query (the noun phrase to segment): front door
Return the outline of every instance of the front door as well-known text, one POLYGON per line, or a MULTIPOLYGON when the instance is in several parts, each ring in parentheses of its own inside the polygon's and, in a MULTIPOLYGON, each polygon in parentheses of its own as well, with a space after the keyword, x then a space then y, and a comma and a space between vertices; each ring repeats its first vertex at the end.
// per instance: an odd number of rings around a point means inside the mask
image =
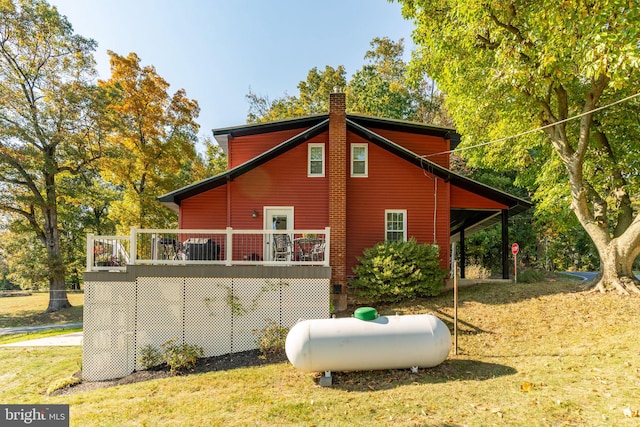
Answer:
MULTIPOLYGON (((265 212, 264 217, 265 219, 264 230, 290 230, 294 229, 293 219, 294 217, 293 207, 265 207, 265 212)), ((275 245, 273 237, 273 234, 268 234, 265 239, 265 260, 270 261, 274 260, 275 245)))

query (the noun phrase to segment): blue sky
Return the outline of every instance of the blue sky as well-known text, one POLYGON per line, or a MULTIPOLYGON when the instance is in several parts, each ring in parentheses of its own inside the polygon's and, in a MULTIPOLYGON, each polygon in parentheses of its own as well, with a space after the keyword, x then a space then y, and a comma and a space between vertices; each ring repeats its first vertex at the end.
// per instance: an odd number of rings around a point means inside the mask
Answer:
POLYGON ((95 54, 100 78, 106 79, 110 76, 107 49, 123 55, 136 51, 143 65, 153 65, 160 76, 171 84, 170 93, 184 87, 188 96, 199 101, 201 133, 211 135, 210 129, 245 124, 249 105, 244 96, 250 91, 274 99, 285 94, 296 95, 298 82, 305 79, 310 68, 344 65, 349 77, 364 65, 364 55, 372 38, 387 36, 394 40, 404 38, 408 58, 412 46, 411 39, 412 23, 402 19, 400 5, 382 0, 225 0, 49 0, 72 24, 76 33, 99 42, 95 54))

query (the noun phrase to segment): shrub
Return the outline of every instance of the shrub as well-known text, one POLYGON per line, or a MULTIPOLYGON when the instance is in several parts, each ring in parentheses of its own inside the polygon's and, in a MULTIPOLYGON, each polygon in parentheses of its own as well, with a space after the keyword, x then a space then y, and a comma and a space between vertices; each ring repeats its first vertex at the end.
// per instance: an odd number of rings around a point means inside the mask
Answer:
POLYGON ((80 383, 81 379, 73 376, 71 377, 65 378, 54 381, 47 389, 46 392, 47 395, 50 395, 56 391, 73 386, 80 383))
POLYGON ((526 269, 522 269, 517 272, 517 283, 535 283, 544 281, 545 277, 543 272, 535 270, 526 269))
POLYGON ((198 359, 204 355, 204 350, 199 346, 185 343, 181 344, 177 344, 177 339, 174 338, 162 344, 163 354, 163 358, 169 367, 171 373, 183 372, 192 369, 195 365, 198 359))
POLYGON ((418 244, 413 238, 406 242, 382 242, 364 250, 364 256, 357 259, 361 263, 354 267, 353 271, 357 276, 352 282, 356 295, 364 302, 397 302, 418 297, 434 296, 440 294, 444 286, 444 279, 448 271, 440 268, 439 249, 438 245, 424 244, 418 244))
POLYGON ((271 360, 279 360, 284 357, 285 343, 289 328, 279 326, 275 321, 270 321, 265 328, 258 330, 254 330, 253 333, 257 336, 256 343, 261 353, 260 359, 271 360))
POLYGON ((465 278, 470 279, 489 279, 491 276, 491 270, 486 268, 481 265, 475 264, 465 266, 465 278))
POLYGON ((163 357, 159 350, 155 347, 150 344, 148 344, 140 349, 140 355, 138 358, 138 362, 144 370, 148 370, 160 365, 163 363, 163 357))

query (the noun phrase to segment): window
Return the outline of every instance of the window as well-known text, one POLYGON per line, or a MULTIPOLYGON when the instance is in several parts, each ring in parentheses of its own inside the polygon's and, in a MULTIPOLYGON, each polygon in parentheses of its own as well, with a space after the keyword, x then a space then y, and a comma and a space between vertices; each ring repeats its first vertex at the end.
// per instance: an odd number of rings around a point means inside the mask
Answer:
POLYGON ((351 177, 367 177, 368 173, 368 148, 367 144, 351 144, 351 177))
POLYGON ((388 241, 407 241, 406 230, 406 210, 385 210, 385 239, 388 241))
POLYGON ((325 175, 324 164, 325 144, 308 144, 308 177, 324 177, 325 175))

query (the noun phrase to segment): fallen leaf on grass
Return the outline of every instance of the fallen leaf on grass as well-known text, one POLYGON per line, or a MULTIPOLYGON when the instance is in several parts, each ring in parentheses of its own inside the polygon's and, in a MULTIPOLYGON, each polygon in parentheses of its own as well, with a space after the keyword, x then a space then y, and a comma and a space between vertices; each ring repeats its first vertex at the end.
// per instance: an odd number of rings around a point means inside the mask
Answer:
POLYGON ((520 389, 525 392, 529 392, 533 391, 535 387, 533 383, 526 381, 525 381, 520 385, 520 389))

